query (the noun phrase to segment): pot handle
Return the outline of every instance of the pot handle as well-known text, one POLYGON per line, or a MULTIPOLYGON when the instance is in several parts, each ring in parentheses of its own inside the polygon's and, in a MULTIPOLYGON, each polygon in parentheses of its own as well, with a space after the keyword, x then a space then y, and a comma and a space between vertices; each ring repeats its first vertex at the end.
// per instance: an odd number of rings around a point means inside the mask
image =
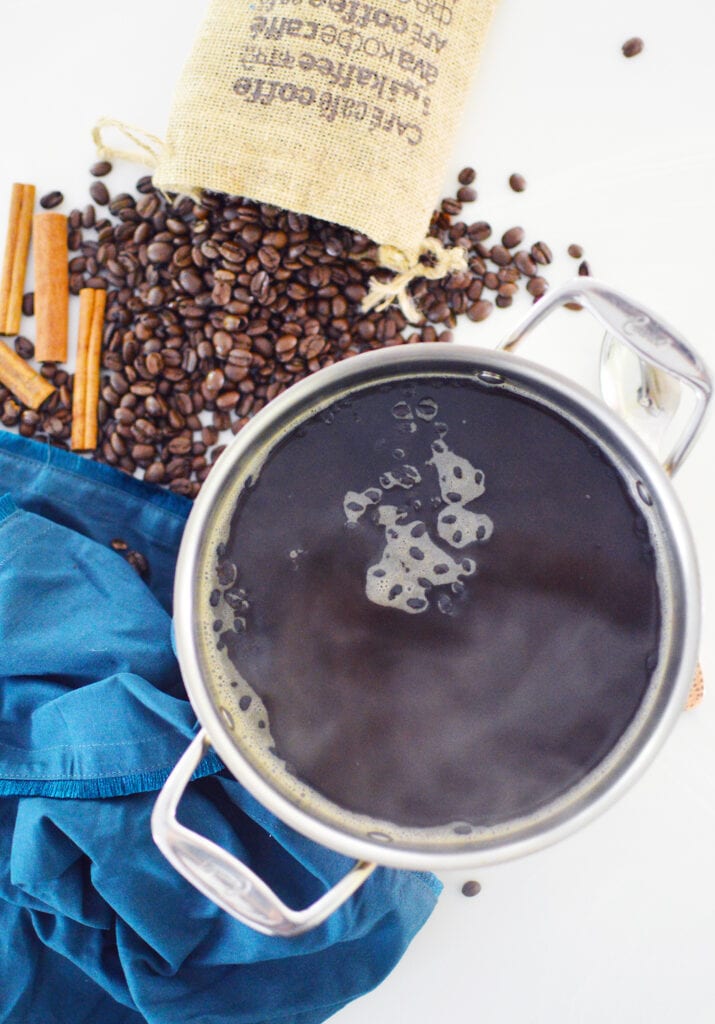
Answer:
POLYGON ((640 402, 644 407, 652 402, 656 414, 674 415, 674 409, 656 403, 659 390, 667 392, 668 378, 688 387, 695 398, 693 410, 663 461, 665 470, 670 476, 675 473, 693 446, 703 425, 712 390, 711 378, 705 364, 678 333, 648 310, 612 288, 590 277, 578 277, 559 286, 537 302, 531 311, 509 336, 500 343, 499 348, 509 351, 515 348, 527 334, 558 307, 573 302, 583 306, 614 336, 643 361, 640 402))
POLYGON ((376 867, 373 863, 359 861, 337 884, 311 905, 302 910, 294 910, 286 906, 262 879, 234 856, 208 839, 180 824, 176 817, 179 802, 196 768, 210 748, 210 742, 204 731, 200 730, 171 773, 159 795, 152 813, 151 828, 154 840, 164 855, 177 870, 202 893, 224 910, 245 924, 266 935, 289 937, 298 935, 320 924, 348 898, 363 883, 376 867))

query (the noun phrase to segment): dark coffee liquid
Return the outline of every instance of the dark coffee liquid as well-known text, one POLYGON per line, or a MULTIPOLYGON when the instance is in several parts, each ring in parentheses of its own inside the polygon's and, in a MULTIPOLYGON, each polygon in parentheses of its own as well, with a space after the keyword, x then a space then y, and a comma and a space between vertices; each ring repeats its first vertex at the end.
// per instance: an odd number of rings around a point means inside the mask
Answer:
POLYGON ((303 423, 270 453, 254 486, 240 497, 217 568, 237 613, 235 630, 227 623, 217 633, 237 671, 265 703, 278 754, 303 781, 342 808, 406 826, 426 827, 461 821, 477 825, 496 824, 533 811, 571 788, 611 750, 638 709, 658 652, 659 605, 654 556, 646 523, 608 457, 568 422, 531 400, 461 378, 425 378, 366 389, 303 423))

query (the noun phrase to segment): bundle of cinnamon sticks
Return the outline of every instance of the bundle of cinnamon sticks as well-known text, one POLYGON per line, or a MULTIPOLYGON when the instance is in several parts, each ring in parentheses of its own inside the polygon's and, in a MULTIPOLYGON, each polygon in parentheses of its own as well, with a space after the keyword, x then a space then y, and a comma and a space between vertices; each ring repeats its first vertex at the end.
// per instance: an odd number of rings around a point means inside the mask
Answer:
MULTIPOLYGON (((12 187, 4 258, 0 278, 0 335, 17 335, 20 331, 25 280, 31 237, 33 241, 34 287, 34 308, 36 320, 35 356, 38 362, 66 362, 68 353, 68 316, 69 308, 67 218, 58 212, 34 212, 36 188, 29 184, 15 183, 12 187)), ((102 334, 106 295, 102 289, 83 289, 80 295, 80 317, 77 362, 74 385, 71 447, 76 450, 90 450, 96 447, 102 334)), ((0 342, 0 382, 22 403, 32 409, 38 409, 56 389, 5 343, 0 342)))

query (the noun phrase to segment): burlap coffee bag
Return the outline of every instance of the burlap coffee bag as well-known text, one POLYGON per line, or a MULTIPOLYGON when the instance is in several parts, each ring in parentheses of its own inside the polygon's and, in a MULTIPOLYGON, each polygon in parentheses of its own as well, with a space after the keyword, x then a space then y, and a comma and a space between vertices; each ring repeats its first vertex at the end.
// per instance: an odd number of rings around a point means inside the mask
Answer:
POLYGON ((209 11, 179 82, 167 132, 153 180, 164 191, 193 193, 203 188, 240 195, 345 225, 408 254, 416 252, 427 231, 472 73, 497 0, 277 0, 212 0, 209 11))

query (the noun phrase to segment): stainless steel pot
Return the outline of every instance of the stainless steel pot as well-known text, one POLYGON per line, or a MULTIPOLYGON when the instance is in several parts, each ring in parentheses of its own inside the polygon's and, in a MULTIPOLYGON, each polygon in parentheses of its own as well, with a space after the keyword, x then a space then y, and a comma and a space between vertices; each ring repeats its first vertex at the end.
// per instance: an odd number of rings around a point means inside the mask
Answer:
POLYGON ((176 574, 174 614, 177 650, 186 688, 202 728, 170 776, 157 801, 151 822, 155 841, 177 870, 213 901, 241 921, 266 934, 291 936, 316 926, 352 894, 378 864, 405 869, 469 869, 535 851, 566 836, 598 814, 629 787, 655 755, 682 710, 697 661, 700 607, 696 559, 686 521, 668 478, 684 460, 702 424, 712 389, 706 367, 681 337, 642 307, 593 279, 579 279, 557 289, 539 303, 496 352, 456 345, 395 346, 338 363, 293 386, 259 413, 229 445, 206 482, 189 519, 183 539, 176 574), (364 385, 417 374, 469 373, 485 387, 526 393, 560 414, 608 453, 646 516, 656 542, 661 606, 661 653, 636 716, 607 756, 568 792, 532 814, 444 839, 384 825, 370 827, 316 811, 310 800, 299 799, 255 759, 250 740, 221 705, 209 680, 213 670, 200 624, 199 582, 209 569, 211 528, 226 503, 235 501, 237 480, 305 415, 364 385), (230 853, 178 823, 176 813, 184 788, 211 745, 235 777, 280 819, 317 842, 356 859, 356 865, 343 880, 309 908, 297 910, 286 907, 261 879, 230 853), (639 378, 629 414, 660 424, 679 427, 661 464, 625 423, 604 404, 564 378, 511 354, 513 349, 559 305, 579 301, 609 332, 603 360, 605 389, 621 407, 625 401, 612 377, 623 349, 634 355, 639 378), (690 395, 687 422, 679 425, 674 400, 682 392, 690 395))

